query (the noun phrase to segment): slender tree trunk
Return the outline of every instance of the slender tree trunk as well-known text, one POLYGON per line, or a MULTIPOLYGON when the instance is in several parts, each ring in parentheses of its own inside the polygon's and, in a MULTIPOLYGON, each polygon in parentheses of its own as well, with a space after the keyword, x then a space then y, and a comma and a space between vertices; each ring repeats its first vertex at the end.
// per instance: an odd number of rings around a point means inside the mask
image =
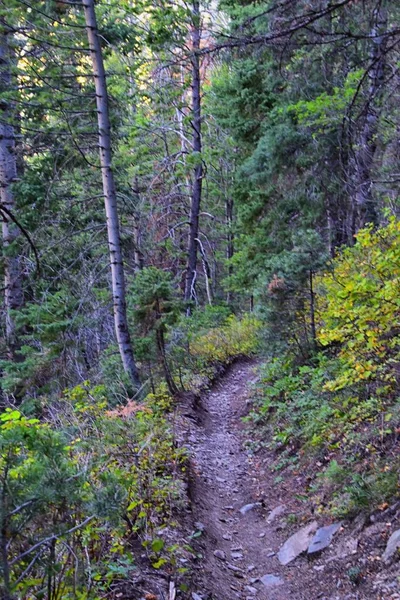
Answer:
POLYGON ((96 19, 94 0, 84 0, 83 4, 88 40, 91 52, 95 85, 99 135, 99 150, 107 224, 108 240, 111 270, 114 316, 116 335, 124 369, 135 386, 139 387, 140 383, 138 372, 134 358, 127 320, 125 282, 117 205, 117 198, 112 167, 111 140, 111 134, 106 77, 96 19))
POLYGON ((190 214, 187 266, 185 288, 185 299, 187 302, 194 301, 196 297, 195 289, 198 245, 199 219, 202 191, 203 167, 201 152, 202 152, 201 113, 201 86, 200 63, 199 53, 201 37, 200 4, 198 0, 194 0, 192 6, 192 56, 191 60, 192 68, 192 126, 193 130, 192 147, 193 152, 196 159, 196 165, 194 170, 190 214))
POLYGON ((384 79, 386 60, 386 46, 387 12, 378 4, 373 13, 373 22, 371 30, 371 50, 370 55, 371 67, 369 73, 369 94, 364 117, 364 124, 359 139, 354 159, 355 165, 355 176, 353 218, 353 233, 369 222, 377 224, 377 214, 372 192, 372 173, 377 144, 377 138, 379 122, 379 100, 384 84, 384 79))
MULTIPOLYGON (((6 337, 8 352, 11 359, 15 358, 15 351, 19 348, 14 318, 12 312, 21 308, 23 302, 22 279, 20 260, 15 248, 11 247, 19 235, 19 229, 10 221, 8 217, 4 215, 2 226, 4 270, 5 303, 6 321, 6 337)), ((15 213, 15 201, 11 184, 17 180, 17 161, 15 149, 15 131, 12 123, 13 113, 7 100, 3 95, 0 104, 0 203, 11 213, 15 213)), ((0 95, 11 88, 12 80, 12 56, 9 44, 10 34, 1 27, 0 34, 0 95)))
POLYGON ((1 561, 1 567, 3 583, 2 596, 3 600, 11 600, 10 585, 10 571, 9 567, 7 547, 8 539, 8 531, 6 517, 4 516, 2 520, 0 535, 1 561))
MULTIPOLYGON (((181 64, 180 71, 180 84, 182 91, 180 104, 176 109, 176 117, 180 140, 181 154, 181 159, 186 171, 186 157, 188 153, 188 145, 187 134, 184 121, 187 116, 187 107, 188 101, 187 96, 187 92, 185 84, 185 67, 181 64)), ((187 266, 188 245, 186 231, 179 228, 177 233, 179 241, 178 243, 180 251, 179 262, 179 266, 182 270, 183 276, 181 276, 180 285, 183 297, 185 295, 187 266)), ((184 176, 185 184, 184 191, 182 195, 182 203, 186 208, 187 198, 191 198, 191 179, 188 173, 184 176)))
POLYGON ((143 269, 144 265, 144 261, 143 254, 141 250, 142 244, 142 240, 140 224, 139 212, 138 207, 140 204, 140 197, 139 182, 138 177, 135 177, 134 186, 133 191, 136 196, 136 204, 133 217, 133 232, 134 254, 134 259, 135 271, 139 271, 143 269))
MULTIPOLYGON (((228 263, 228 277, 230 278, 233 273, 233 267, 230 261, 234 254, 234 245, 233 222, 233 200, 229 195, 226 199, 225 207, 226 211, 226 226, 227 230, 226 239, 226 256, 228 263)), ((227 303, 230 304, 232 300, 232 292, 229 290, 227 293, 227 303)))
MULTIPOLYGON (((159 355, 161 359, 163 369, 166 383, 171 395, 175 395, 178 391, 177 387, 174 380, 169 367, 166 354, 166 349, 164 331, 164 325, 160 324, 158 328, 156 328, 156 338, 159 355)), ((160 320, 162 316, 160 304, 158 299, 156 305, 157 316, 157 320, 160 320)))
POLYGON ((141 239, 139 219, 136 213, 133 218, 133 232, 134 252, 134 256, 135 270, 138 271, 142 270, 144 265, 143 262, 143 255, 141 251, 141 239))
POLYGON ((7 549, 9 530, 9 524, 7 514, 9 509, 9 505, 7 493, 7 483, 9 468, 8 464, 4 470, 2 479, 0 483, 1 494, 0 499, 0 540, 1 568, 3 583, 1 587, 2 595, 3 600, 11 600, 10 583, 10 569, 8 555, 8 547, 7 549))
POLYGON ((156 332, 157 345, 161 360, 164 373, 165 380, 167 384, 168 389, 171 395, 175 395, 179 391, 175 383, 170 370, 166 356, 164 332, 162 328, 159 328, 156 332))
POLYGON ((315 348, 317 341, 316 331, 315 312, 315 295, 313 283, 313 272, 310 268, 309 275, 309 280, 310 302, 310 317, 311 331, 312 343, 315 348))
POLYGON ((212 279, 211 275, 211 271, 206 255, 204 247, 199 238, 197 238, 197 242, 201 257, 206 286, 206 293, 209 306, 213 304, 213 292, 210 283, 212 279))

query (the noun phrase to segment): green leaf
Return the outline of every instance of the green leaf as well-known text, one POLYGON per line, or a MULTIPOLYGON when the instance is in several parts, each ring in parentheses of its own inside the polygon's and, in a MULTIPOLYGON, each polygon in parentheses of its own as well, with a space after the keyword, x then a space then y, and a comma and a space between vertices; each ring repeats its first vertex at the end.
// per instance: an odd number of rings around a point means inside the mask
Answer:
POLYGON ((18 410, 6 409, 6 412, 4 413, 0 416, 0 420, 5 421, 3 422, 9 421, 18 420, 21 418, 21 414, 18 410))
POLYGON ((159 560, 153 563, 152 564, 153 568, 158 569, 160 568, 167 562, 166 559, 160 558, 159 560))
POLYGON ((153 551, 157 553, 161 551, 164 547, 164 540, 163 540, 160 538, 156 538, 152 541, 151 546, 153 551))

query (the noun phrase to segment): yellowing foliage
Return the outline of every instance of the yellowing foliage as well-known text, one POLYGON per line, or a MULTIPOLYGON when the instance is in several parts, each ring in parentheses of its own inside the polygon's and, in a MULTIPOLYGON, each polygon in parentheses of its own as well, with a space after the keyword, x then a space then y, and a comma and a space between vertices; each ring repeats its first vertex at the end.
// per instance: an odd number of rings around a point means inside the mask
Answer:
POLYGON ((319 281, 321 299, 320 306, 320 326, 318 330, 318 341, 323 346, 340 344, 339 357, 341 364, 340 372, 336 378, 325 385, 326 390, 336 390, 363 380, 381 380, 389 383, 395 381, 396 366, 399 362, 400 288, 400 222, 392 217, 387 226, 374 231, 370 226, 358 232, 355 246, 344 250, 342 254, 334 260, 332 272, 324 274, 319 281))
POLYGON ((261 328, 261 322, 252 315, 247 314, 240 319, 234 315, 229 316, 224 325, 211 329, 202 335, 196 336, 190 341, 190 353, 195 356, 199 357, 204 365, 211 364, 216 362, 227 363, 234 358, 241 355, 246 356, 250 355, 256 351, 258 343, 258 334, 261 328))

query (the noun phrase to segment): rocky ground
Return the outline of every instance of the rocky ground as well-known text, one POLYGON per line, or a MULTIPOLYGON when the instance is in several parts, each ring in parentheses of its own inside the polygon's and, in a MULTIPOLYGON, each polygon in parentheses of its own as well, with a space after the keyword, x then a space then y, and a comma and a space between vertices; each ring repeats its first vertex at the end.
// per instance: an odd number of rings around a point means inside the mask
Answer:
POLYGON ((315 517, 311 506, 307 507, 297 496, 301 490, 295 478, 277 486, 274 475, 268 467, 272 457, 266 455, 253 457, 246 449, 246 430, 242 420, 248 409, 252 385, 257 380, 256 365, 248 361, 235 363, 209 392, 204 394, 199 405, 187 422, 186 442, 192 453, 191 503, 193 512, 193 527, 197 532, 198 548, 203 557, 195 573, 195 585, 188 597, 192 600, 339 600, 361 599, 392 600, 400 599, 400 584, 397 546, 400 542, 395 532, 400 529, 400 504, 385 508, 372 515, 362 515, 352 522, 333 523, 325 517, 315 517))

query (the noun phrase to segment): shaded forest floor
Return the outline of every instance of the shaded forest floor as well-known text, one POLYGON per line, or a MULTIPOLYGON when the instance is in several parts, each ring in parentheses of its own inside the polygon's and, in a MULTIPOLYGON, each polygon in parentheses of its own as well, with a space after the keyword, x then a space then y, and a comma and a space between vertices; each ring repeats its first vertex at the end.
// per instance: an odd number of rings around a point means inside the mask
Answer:
POLYGON ((354 522, 344 522, 328 548, 310 560, 304 553, 286 566, 280 564, 277 554, 285 541, 295 532, 314 521, 319 527, 332 523, 327 516, 314 516, 312 507, 298 497, 304 492, 305 472, 277 483, 276 476, 269 468, 273 459, 268 453, 261 452, 254 455, 247 450, 248 432, 242 418, 250 410, 252 385, 257 379, 257 365, 249 360, 234 363, 209 392, 204 394, 196 411, 196 420, 188 419, 186 441, 192 452, 192 471, 191 494, 194 528, 198 533, 198 549, 203 557, 195 572, 195 586, 190 598, 194 600, 288 600, 336 600, 365 599, 394 600, 400 598, 397 563, 382 568, 381 558, 389 534, 400 526, 399 507, 382 513, 378 518, 358 517, 354 522))

